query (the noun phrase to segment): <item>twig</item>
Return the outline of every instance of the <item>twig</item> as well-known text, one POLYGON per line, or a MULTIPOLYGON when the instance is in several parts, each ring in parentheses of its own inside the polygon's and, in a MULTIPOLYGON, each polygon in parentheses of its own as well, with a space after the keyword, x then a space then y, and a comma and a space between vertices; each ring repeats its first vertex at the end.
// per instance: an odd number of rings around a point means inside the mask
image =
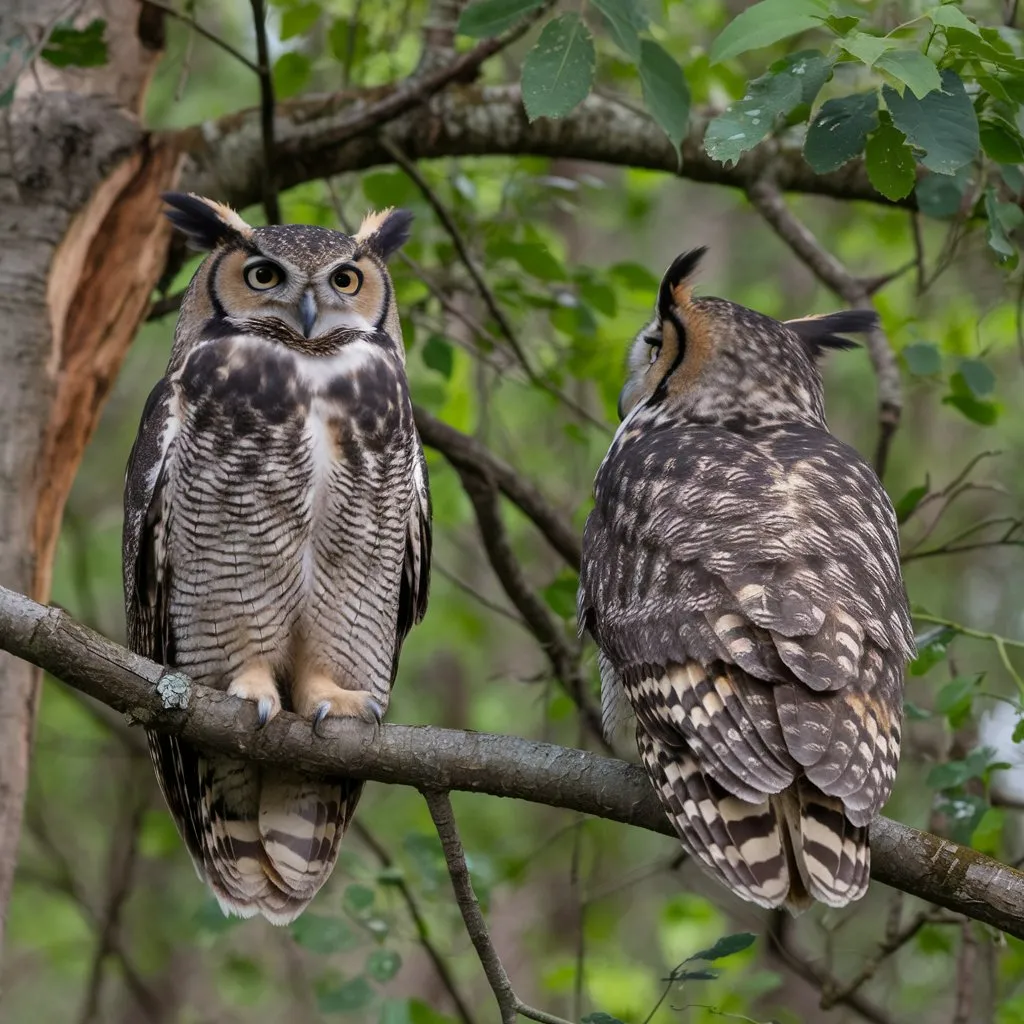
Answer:
POLYGON ((473 944, 499 1007, 502 1024, 515 1024, 517 1015, 546 1024, 572 1024, 563 1019, 528 1006, 521 1002, 515 994, 509 978, 491 941, 472 883, 448 793, 429 789, 422 791, 441 843, 456 899, 468 934, 473 944))
POLYGON ((950 620, 922 612, 912 612, 914 618, 924 622, 945 626, 957 633, 977 639, 987 640, 994 644, 1005 668, 1017 686, 1020 693, 1024 696, 1024 679, 1013 665, 1008 652, 1008 648, 1024 649, 1024 641, 1016 640, 993 633, 977 630, 963 625, 950 620))
MULTIPOLYGON (((449 995, 463 1024, 475 1024, 474 1018, 457 986, 445 961, 430 939, 428 926, 414 894, 403 877, 399 876, 391 881, 401 896, 416 929, 418 940, 431 962, 443 986, 449 995)), ((387 849, 357 817, 351 827, 384 868, 392 868, 395 862, 387 849)))
MULTIPOLYGON (((870 293, 863 280, 856 277, 816 239, 812 232, 792 213, 774 180, 765 174, 748 188, 749 200, 779 236, 820 280, 852 307, 870 305, 870 293)), ((874 460, 875 471, 883 478, 893 437, 898 428, 902 411, 902 389, 899 370, 894 353, 883 331, 878 328, 867 335, 866 346, 877 378, 879 435, 874 460)))
POLYGON ((466 268, 489 313, 498 325, 499 329, 531 383, 551 394, 582 418, 604 430, 608 425, 596 417, 574 400, 537 375, 530 364, 512 325, 502 309, 475 260, 463 235, 451 214, 415 165, 394 142, 382 135, 378 142, 414 183, 431 207, 452 241, 461 261, 466 268))
MULTIPOLYGON (((151 729, 172 734, 193 745, 260 764, 285 764, 293 771, 317 777, 346 776, 419 788, 461 789, 559 807, 675 836, 643 768, 585 751, 515 738, 431 727, 382 726, 372 729, 352 720, 330 720, 319 737, 291 712, 283 712, 260 730, 254 705, 192 682, 184 673, 155 664, 96 634, 62 613, 0 586, 0 648, 25 659, 151 729)), ((1024 939, 1024 875, 989 857, 946 840, 878 816, 871 826, 872 878, 1024 939)))
POLYGON ((246 55, 218 36, 202 26, 192 17, 159 0, 142 0, 147 4, 162 11, 187 25, 197 33, 223 50, 252 71, 258 75, 262 72, 259 65, 251 61, 246 55))
POLYGON ((594 738, 608 751, 612 750, 603 733, 600 711, 589 697, 586 684, 579 671, 579 648, 570 645, 563 627, 531 589, 513 552, 501 516, 496 486, 492 480, 476 471, 456 466, 462 485, 474 508, 482 541, 490 563, 504 590, 549 659, 555 677, 577 706, 594 738))
POLYGON ((479 591, 439 564, 434 560, 431 567, 431 572, 436 573, 470 596, 482 607, 513 622, 529 632, 529 628, 521 617, 507 608, 489 599, 479 591))
POLYGON ((260 93, 261 97, 260 114, 264 164, 262 169, 263 181, 263 204, 268 224, 277 224, 281 221, 279 200, 277 192, 274 132, 275 104, 274 88, 268 50, 264 0, 250 0, 255 30, 259 70, 260 93))
POLYGON ((162 297, 157 300, 152 302, 146 315, 147 322, 163 318, 165 316, 178 311, 185 294, 185 289, 171 295, 162 297))
POLYGON ((109 889, 106 903, 98 921, 99 934, 90 969, 90 976, 82 1009, 79 1018, 80 1024, 91 1024, 99 1019, 101 991, 106 960, 118 944, 123 908, 132 891, 139 833, 148 801, 137 797, 129 806, 129 812, 121 827, 116 831, 111 844, 109 859, 109 889))
POLYGON ((419 60, 413 75, 422 75, 451 61, 455 54, 454 44, 457 24, 462 10, 465 6, 465 0, 432 0, 422 25, 422 35, 423 43, 419 60))
POLYGON ((975 966, 977 955, 977 941, 975 937, 972 922, 965 918, 961 924, 961 943, 957 963, 956 1002, 951 1024, 970 1024, 974 1000, 975 966))
POLYGON ((933 907, 919 913, 905 926, 886 936, 885 940, 880 944, 874 955, 867 959, 855 977, 845 984, 835 987, 827 986, 822 990, 821 1009, 827 1010, 840 1003, 848 1003, 850 997, 866 982, 872 978, 883 961, 891 956, 913 939, 926 924, 940 922, 946 913, 942 908, 933 907))
POLYGON ((351 80, 351 74, 354 61, 358 32, 362 23, 361 14, 362 0, 355 0, 348 23, 344 58, 342 62, 342 72, 341 81, 343 88, 348 87, 351 80))
POLYGON ((414 406, 415 425, 424 444, 441 452, 457 471, 468 471, 484 476, 493 482, 503 494, 527 516, 551 545, 573 569, 579 570, 582 554, 579 533, 568 519, 551 506, 535 486, 476 439, 446 424, 421 407, 414 406))

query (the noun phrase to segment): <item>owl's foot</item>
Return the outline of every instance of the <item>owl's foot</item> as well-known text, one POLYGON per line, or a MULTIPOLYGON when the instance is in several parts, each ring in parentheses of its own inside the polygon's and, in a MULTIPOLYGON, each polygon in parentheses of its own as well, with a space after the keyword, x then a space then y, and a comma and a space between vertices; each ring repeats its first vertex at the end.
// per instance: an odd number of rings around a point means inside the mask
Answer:
POLYGON ((231 695, 255 702, 257 706, 260 727, 264 726, 281 711, 280 697, 273 673, 266 663, 258 662, 248 666, 232 680, 227 691, 231 695))
POLYGON ((378 725, 383 717, 383 709, 378 701, 367 691, 342 688, 324 675, 310 675, 296 686, 293 695, 297 713, 313 722, 314 732, 326 717, 353 717, 378 725))

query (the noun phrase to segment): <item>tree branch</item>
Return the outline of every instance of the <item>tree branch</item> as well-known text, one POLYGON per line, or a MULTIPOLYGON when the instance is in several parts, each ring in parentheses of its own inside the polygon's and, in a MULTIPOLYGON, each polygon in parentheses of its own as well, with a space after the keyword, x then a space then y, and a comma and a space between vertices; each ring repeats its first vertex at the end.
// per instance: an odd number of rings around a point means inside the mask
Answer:
MULTIPOLYGON (((22 595, 0 587, 0 648, 25 659, 146 726, 232 756, 288 766, 313 775, 343 775, 422 789, 467 790, 559 807, 672 835, 672 829, 642 768, 588 752, 518 738, 435 728, 388 725, 375 730, 352 720, 327 722, 316 737, 307 722, 285 712, 260 731, 254 706, 193 683, 183 673, 154 664, 80 625, 59 609, 42 606, 22 595)), ((881 882, 1024 939, 1024 874, 985 855, 879 816, 871 826, 872 877, 881 882)))
MULTIPOLYGON (((871 288, 878 282, 867 282, 855 276, 815 238, 813 234, 788 208, 773 173, 770 169, 749 187, 748 195, 753 205, 779 236, 820 280, 852 307, 870 307, 871 288)), ((877 329, 867 334, 866 345, 877 379, 879 433, 874 463, 878 477, 883 477, 893 436, 898 428, 903 404, 901 379, 895 355, 883 331, 877 329)))
POLYGON ((280 206, 276 182, 276 169, 274 133, 275 129, 275 98, 272 71, 270 64, 266 28, 266 13, 264 0, 250 0, 256 37, 260 91, 260 121, 263 156, 262 185, 262 200, 268 224, 280 224, 280 206))
POLYGON ((456 899, 468 934, 476 950, 499 1007, 502 1024, 515 1024, 518 1015, 546 1024, 571 1024, 563 1019, 528 1006, 519 1000, 490 938, 472 883, 448 793, 425 789, 423 793, 441 843, 456 899))

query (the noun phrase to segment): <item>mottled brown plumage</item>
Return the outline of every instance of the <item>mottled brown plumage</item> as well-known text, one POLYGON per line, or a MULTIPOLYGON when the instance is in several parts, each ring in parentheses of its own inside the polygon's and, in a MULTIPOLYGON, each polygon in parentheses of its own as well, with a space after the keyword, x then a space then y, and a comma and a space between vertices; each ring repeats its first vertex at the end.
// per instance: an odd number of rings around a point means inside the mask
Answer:
POLYGON ((579 622, 599 643, 605 723, 613 729, 626 710, 634 712, 640 755, 681 840, 709 872, 739 895, 762 906, 800 908, 813 899, 839 907, 864 895, 869 873, 868 824, 889 796, 898 764, 904 667, 915 647, 900 568, 897 525, 891 503, 868 463, 827 431, 817 358, 825 349, 851 346, 841 335, 871 328, 875 314, 853 311, 783 323, 719 298, 693 298, 689 282, 703 249, 677 258, 662 282, 654 320, 640 332, 629 354, 630 373, 619 403, 623 421, 596 478, 594 509, 586 525, 579 600, 579 622))
MULTIPOLYGON (((261 723, 288 709, 316 725, 330 715, 379 722, 388 706, 403 641, 426 609, 431 545, 430 503, 425 462, 413 421, 399 320, 386 260, 406 239, 410 215, 394 210, 368 216, 355 236, 304 225, 251 228, 229 209, 197 196, 169 195, 170 217, 199 247, 211 249, 185 294, 168 369, 149 397, 126 475, 123 565, 129 642, 134 651, 186 671, 199 682, 255 703, 261 723)), ((312 780, 282 769, 207 753, 154 731, 148 738, 161 789, 196 866, 226 912, 286 923, 301 913, 329 876, 363 786, 350 779, 312 780)))

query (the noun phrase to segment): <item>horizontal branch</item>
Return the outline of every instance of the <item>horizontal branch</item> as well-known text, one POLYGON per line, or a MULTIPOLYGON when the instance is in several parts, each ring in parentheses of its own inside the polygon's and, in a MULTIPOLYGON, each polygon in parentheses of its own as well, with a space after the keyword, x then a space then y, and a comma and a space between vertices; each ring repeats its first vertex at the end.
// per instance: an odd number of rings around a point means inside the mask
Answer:
MULTIPOLYGON (((704 151, 703 138, 710 111, 694 111, 680 169, 673 147, 651 117, 616 99, 592 94, 565 118, 527 121, 518 85, 496 86, 454 85, 376 130, 365 115, 401 89, 401 85, 306 98, 279 104, 275 128, 277 177, 282 188, 340 173, 393 163, 392 153, 377 136, 377 131, 412 160, 459 156, 530 155, 588 161, 662 171, 692 180, 744 189, 770 166, 779 189, 893 205, 870 185, 863 159, 855 159, 832 173, 819 175, 807 164, 798 145, 784 142, 755 147, 730 168, 710 158, 704 151), (348 126, 359 123, 362 134, 352 137, 348 126)), ((175 133, 174 142, 189 158, 183 173, 183 186, 242 208, 260 199, 262 149, 257 109, 243 111, 175 133)), ((914 208, 913 193, 897 205, 914 208)))
MULTIPOLYGON (((423 789, 472 791, 568 809, 666 834, 673 833, 642 768, 587 752, 512 737, 428 727, 384 726, 374 729, 353 721, 329 721, 322 726, 323 736, 314 735, 307 722, 285 712, 259 731, 255 709, 222 692, 195 685, 185 675, 141 658, 80 624, 59 609, 45 607, 0 586, 0 648, 33 663, 61 680, 130 716, 132 722, 173 734, 203 747, 262 762, 278 763, 319 776, 340 774, 423 789)), ((1024 939, 1024 874, 965 847, 881 817, 872 824, 872 875, 876 880, 1024 939)))

